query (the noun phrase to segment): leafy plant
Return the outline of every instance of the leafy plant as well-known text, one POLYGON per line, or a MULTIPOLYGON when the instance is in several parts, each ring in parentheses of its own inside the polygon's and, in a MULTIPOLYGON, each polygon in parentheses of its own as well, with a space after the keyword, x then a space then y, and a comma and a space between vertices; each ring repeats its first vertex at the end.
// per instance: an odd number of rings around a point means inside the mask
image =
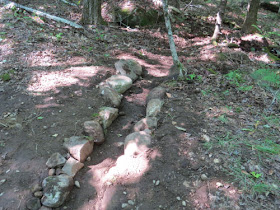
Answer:
POLYGON ((253 79, 257 80, 257 81, 261 86, 266 87, 272 86, 273 87, 280 87, 280 76, 278 71, 273 69, 258 69, 258 70, 252 73, 251 76, 253 79))
POLYGON ((92 116, 94 118, 98 117, 99 115, 99 113, 93 113, 92 116))
POLYGON ((193 73, 194 74, 190 74, 186 75, 186 80, 190 81, 195 80, 201 81, 202 79, 203 78, 199 75, 197 75, 193 73))
POLYGON ((229 80, 230 84, 237 86, 240 86, 240 83, 246 82, 245 81, 243 78, 243 76, 239 70, 234 70, 236 71, 231 71, 227 74, 225 76, 226 79, 229 80))
POLYGON ((261 177, 263 175, 258 173, 257 173, 254 171, 252 171, 251 174, 253 177, 257 179, 261 177))
POLYGON ((0 78, 4 81, 8 81, 11 80, 11 75, 9 73, 5 73, 1 75, 0 74, 0 78))
POLYGON ((59 33, 54 36, 56 37, 58 41, 62 39, 63 33, 59 33))

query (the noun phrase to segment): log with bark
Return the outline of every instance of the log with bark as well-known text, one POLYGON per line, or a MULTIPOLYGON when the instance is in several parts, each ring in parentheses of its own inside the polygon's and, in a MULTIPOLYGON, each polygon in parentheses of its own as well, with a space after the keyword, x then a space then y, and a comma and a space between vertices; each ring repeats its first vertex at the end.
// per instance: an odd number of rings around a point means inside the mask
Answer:
POLYGON ((14 7, 23 9, 29 12, 31 12, 39 16, 41 16, 55 21, 64 23, 78 29, 83 29, 83 26, 80 25, 66 19, 51 15, 41 11, 37 10, 21 5, 14 2, 9 1, 5 0, 0 0, 0 3, 5 5, 6 8, 12 8, 14 7))
POLYGON ((277 13, 278 13, 279 9, 279 5, 278 7, 277 5, 264 2, 260 4, 260 7, 267 10, 277 13))

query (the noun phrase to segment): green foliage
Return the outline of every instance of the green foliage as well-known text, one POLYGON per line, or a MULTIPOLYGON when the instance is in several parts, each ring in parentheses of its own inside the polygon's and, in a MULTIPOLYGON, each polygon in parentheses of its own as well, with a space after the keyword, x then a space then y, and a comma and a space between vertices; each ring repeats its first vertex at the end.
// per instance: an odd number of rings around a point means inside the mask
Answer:
POLYGON ((100 39, 100 41, 104 41, 104 39, 105 35, 103 31, 96 29, 95 32, 96 30, 96 34, 95 39, 99 41, 100 39))
POLYGON ((263 87, 275 87, 279 88, 280 86, 280 77, 279 72, 273 69, 258 69, 258 70, 252 73, 251 76, 253 79, 257 80, 258 84, 263 87))
POLYGON ((4 81, 8 81, 11 80, 11 75, 9 73, 5 73, 1 75, 0 74, 0 78, 4 81))
POLYGON ((197 81, 201 81, 202 79, 203 78, 199 75, 195 75, 197 74, 194 73, 186 75, 186 78, 184 78, 188 81, 197 80, 197 81))
POLYGON ((92 117, 95 118, 99 117, 99 113, 94 113, 93 112, 92 117))
POLYGON ((239 70, 234 70, 236 71, 231 71, 227 74, 225 76, 226 79, 229 80, 230 84, 237 86, 237 87, 240 86, 240 83, 244 83, 246 81, 243 78, 243 76, 239 70))
POLYGON ((255 178, 257 179, 261 177, 262 174, 257 173, 254 171, 250 173, 252 174, 251 175, 255 178))
POLYGON ((54 36, 56 37, 58 41, 62 39, 63 33, 59 33, 54 36))

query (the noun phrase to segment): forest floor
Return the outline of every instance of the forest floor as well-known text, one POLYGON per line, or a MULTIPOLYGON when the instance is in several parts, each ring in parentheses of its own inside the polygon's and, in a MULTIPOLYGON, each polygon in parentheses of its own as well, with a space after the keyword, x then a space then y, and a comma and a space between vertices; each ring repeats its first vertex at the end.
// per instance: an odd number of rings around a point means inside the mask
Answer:
MULTIPOLYGON (((254 77, 254 72, 260 69, 277 70, 263 50, 262 39, 255 35, 244 37, 245 45, 241 44, 241 33, 224 24, 222 40, 227 38, 244 47, 231 49, 221 42, 216 46, 212 45, 210 39, 213 32, 216 8, 211 8, 211 4, 193 1, 202 6, 193 10, 188 9, 188 16, 178 18, 173 25, 175 41, 180 59, 187 68, 188 76, 182 81, 165 79, 172 64, 168 41, 164 23, 160 23, 155 26, 131 29, 114 26, 102 26, 92 29, 96 32, 89 37, 82 32, 60 23, 37 17, 23 11, 0 9, 0 157, 0 209, 25 209, 26 201, 32 196, 30 188, 48 176, 47 160, 52 153, 59 152, 65 156, 67 152, 62 146, 64 138, 83 135, 83 123, 91 119, 105 103, 99 93, 98 84, 110 76, 116 74, 114 64, 118 59, 125 58, 135 59, 141 64, 144 70, 143 74, 124 95, 120 110, 124 114, 117 119, 108 130, 105 143, 95 147, 90 160, 85 162, 85 166, 75 177, 82 187, 72 190, 67 202, 60 209, 121 209, 129 202, 128 209, 280 209, 280 102, 277 98, 278 82, 267 82, 254 77), (127 135, 131 133, 134 124, 145 116, 145 99, 150 90, 159 85, 165 87, 167 92, 163 109, 159 117, 159 124, 153 135, 152 146, 147 155, 146 162, 128 163, 128 173, 119 177, 109 184, 103 179, 111 168, 118 167, 117 161, 123 154, 122 143, 127 135)), ((75 21, 80 18, 81 10, 53 0, 33 1, 18 1, 26 6, 75 21)), ((259 25, 265 27, 280 28, 279 15, 260 10, 259 25)), ((242 25, 242 15, 233 10, 227 14, 230 20, 242 25)))

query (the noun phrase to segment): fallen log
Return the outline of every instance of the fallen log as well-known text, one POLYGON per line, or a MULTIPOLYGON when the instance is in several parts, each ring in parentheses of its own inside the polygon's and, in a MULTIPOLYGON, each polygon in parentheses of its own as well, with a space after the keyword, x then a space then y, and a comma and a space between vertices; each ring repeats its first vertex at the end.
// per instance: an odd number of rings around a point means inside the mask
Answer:
POLYGON ((262 8, 273 12, 278 13, 279 9, 279 5, 278 7, 277 5, 264 2, 260 4, 260 8, 261 6, 262 8))
POLYGON ((80 25, 66 19, 51 15, 41 11, 37 10, 21 5, 14 2, 9 1, 5 0, 0 0, 0 3, 5 4, 4 8, 12 8, 14 7, 23 9, 29 12, 31 12, 39 16, 41 16, 55 21, 64 23, 78 29, 84 29, 84 27, 80 25))

